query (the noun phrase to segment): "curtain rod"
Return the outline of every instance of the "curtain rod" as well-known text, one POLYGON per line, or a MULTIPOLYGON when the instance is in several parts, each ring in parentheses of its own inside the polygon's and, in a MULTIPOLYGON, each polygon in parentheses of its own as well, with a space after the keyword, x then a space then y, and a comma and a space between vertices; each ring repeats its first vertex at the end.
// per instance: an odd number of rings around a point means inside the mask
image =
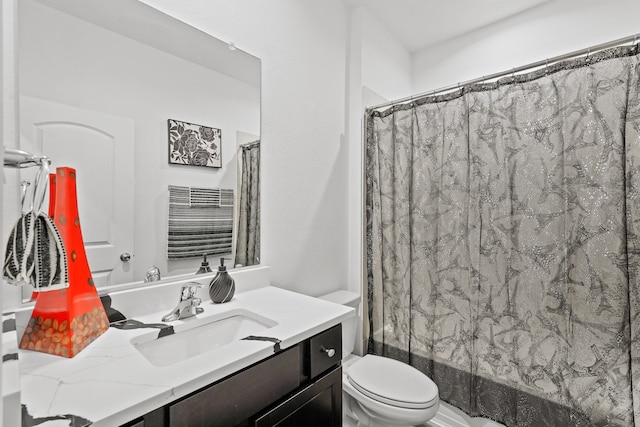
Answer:
POLYGON ((245 149, 249 148, 252 148, 256 146, 260 145, 260 140, 257 140, 255 141, 239 145, 241 146, 239 147, 245 149))
POLYGON ((640 33, 622 38, 565 54, 535 62, 508 70, 484 76, 433 90, 391 101, 386 102, 381 104, 366 108, 367 112, 387 107, 401 104, 427 96, 432 96, 458 89, 464 86, 479 83, 490 81, 495 79, 528 70, 547 66, 566 60, 583 56, 588 56, 599 51, 628 43, 635 44, 640 40, 640 33))

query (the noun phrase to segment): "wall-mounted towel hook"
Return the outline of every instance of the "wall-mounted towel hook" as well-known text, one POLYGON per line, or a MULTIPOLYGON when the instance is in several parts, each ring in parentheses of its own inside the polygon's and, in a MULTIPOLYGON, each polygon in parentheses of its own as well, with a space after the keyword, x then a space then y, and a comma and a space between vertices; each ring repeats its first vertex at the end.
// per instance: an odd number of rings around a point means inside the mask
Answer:
POLYGON ((4 148, 4 167, 21 168, 38 167, 45 162, 51 165, 51 161, 47 156, 37 155, 21 150, 12 148, 4 148))

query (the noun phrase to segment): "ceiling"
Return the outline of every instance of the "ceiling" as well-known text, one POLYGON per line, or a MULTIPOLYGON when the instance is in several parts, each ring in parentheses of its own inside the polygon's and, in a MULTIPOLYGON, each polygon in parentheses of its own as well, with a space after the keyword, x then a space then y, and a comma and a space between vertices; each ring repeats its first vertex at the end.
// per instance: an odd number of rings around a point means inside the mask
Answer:
POLYGON ((260 59, 238 50, 230 50, 229 44, 193 27, 173 18, 142 2, 133 2, 126 0, 34 0, 40 3, 134 40, 215 71, 222 73, 260 88, 261 76, 260 59), (204 45, 210 54, 206 55, 201 54, 204 45), (185 46, 184 40, 190 40, 185 46))
POLYGON ((392 0, 346 0, 346 3, 354 7, 362 6, 380 21, 412 53, 426 48, 430 46, 492 24, 552 0, 392 0))

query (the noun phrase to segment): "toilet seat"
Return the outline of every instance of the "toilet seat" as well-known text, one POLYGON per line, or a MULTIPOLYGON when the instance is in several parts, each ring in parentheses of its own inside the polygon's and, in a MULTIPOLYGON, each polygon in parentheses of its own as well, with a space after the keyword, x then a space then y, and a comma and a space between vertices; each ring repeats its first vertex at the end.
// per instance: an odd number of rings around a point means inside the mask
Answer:
POLYGON ((372 355, 366 355, 349 367, 347 374, 348 382, 359 392, 376 401, 400 408, 413 409, 425 409, 437 404, 439 400, 437 385, 428 377, 416 369, 404 363, 388 358, 372 355))

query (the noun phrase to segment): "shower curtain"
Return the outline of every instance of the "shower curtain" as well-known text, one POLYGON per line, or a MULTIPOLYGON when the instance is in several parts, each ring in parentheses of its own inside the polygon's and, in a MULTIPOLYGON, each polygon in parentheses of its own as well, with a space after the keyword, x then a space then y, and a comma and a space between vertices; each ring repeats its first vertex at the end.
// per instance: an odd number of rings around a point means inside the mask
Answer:
POLYGON ((238 224, 236 246, 236 253, 234 265, 249 266, 259 264, 260 250, 260 172, 260 142, 256 141, 240 147, 239 165, 240 179, 238 224))
POLYGON ((633 426, 640 415, 640 64, 637 46, 620 47, 494 82, 463 87, 451 94, 427 97, 383 111, 368 111, 366 145, 366 218, 369 352, 403 360, 430 376, 439 387, 440 398, 475 416, 488 417, 510 426, 633 426))

